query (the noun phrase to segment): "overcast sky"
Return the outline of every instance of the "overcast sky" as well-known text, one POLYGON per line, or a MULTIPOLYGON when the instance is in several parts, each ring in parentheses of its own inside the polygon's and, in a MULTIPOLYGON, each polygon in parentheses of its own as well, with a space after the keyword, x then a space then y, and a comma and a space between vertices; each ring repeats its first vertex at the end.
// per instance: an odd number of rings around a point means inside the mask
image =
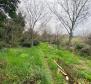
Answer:
MULTIPOLYGON (((91 15, 90 15, 86 21, 85 19, 83 23, 79 23, 81 24, 77 27, 79 28, 74 31, 76 35, 77 34, 84 34, 84 32, 88 32, 86 31, 91 32, 91 15)), ((20 9, 21 10, 27 10, 23 7, 25 7, 25 3, 29 2, 27 1, 29 0, 21 0, 20 9)), ((55 28, 55 24, 56 26, 57 22, 55 22, 55 19, 51 19, 53 20, 50 22, 50 26, 54 32, 55 30, 54 31, 55 28)), ((52 2, 54 0, 48 0, 46 1, 52 2)), ((91 9, 90 8, 90 12, 91 14, 91 9)), ((36 0, 36 1, 37 1, 38 0, 36 0)), ((42 1, 43 1, 44 0, 42 0, 42 1)))

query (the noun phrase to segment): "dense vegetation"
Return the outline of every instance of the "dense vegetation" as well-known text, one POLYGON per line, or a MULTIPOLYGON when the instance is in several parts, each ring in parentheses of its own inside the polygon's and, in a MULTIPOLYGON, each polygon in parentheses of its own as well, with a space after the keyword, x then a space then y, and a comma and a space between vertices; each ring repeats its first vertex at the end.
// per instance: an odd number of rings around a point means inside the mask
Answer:
MULTIPOLYGON (((5 13, 8 13, 10 17, 14 18, 16 16, 16 7, 17 7, 17 3, 19 2, 19 0, 0 0, 0 14, 3 14, 0 18, 2 18, 2 22, 4 20, 3 16, 5 16, 5 13), (4 10, 4 12, 5 12, 4 14, 2 13, 3 11, 2 10, 4 10)), ((1 20, 1 19, 0 20, 1 20)))
POLYGON ((65 80, 61 73, 58 73, 57 69, 57 65, 55 64, 53 60, 60 60, 61 62, 64 61, 64 64, 62 65, 70 74, 71 72, 72 77, 73 77, 78 81, 83 83, 86 82, 86 84, 90 84, 91 82, 91 71, 90 69, 91 65, 91 61, 87 59, 83 58, 79 56, 75 55, 69 51, 63 50, 64 49, 59 50, 54 47, 53 46, 46 43, 43 43, 36 47, 30 48, 23 48, 25 49, 19 48, 13 48, 7 49, 0 51, 0 74, 1 74, 0 78, 0 82, 3 84, 29 84, 27 83, 32 84, 65 84, 66 81, 65 80), (84 67, 81 67, 82 66, 84 67), (70 67, 72 68, 69 68, 70 67))
MULTIPOLYGON (((77 24, 79 23, 78 19, 84 19, 85 14, 86 12, 86 16, 88 12, 88 8, 87 4, 88 0, 70 0, 72 1, 73 11, 68 8, 70 4, 70 2, 63 2, 65 3, 60 2, 60 6, 66 11, 62 11, 64 16, 65 12, 66 12, 67 16, 66 20, 65 17, 60 14, 59 15, 55 9, 51 10, 50 6, 46 11, 45 7, 45 4, 39 4, 34 0, 32 0, 30 4, 30 8, 26 6, 25 8, 27 12, 27 14, 24 13, 18 10, 18 12, 16 15, 16 11, 18 7, 19 0, 0 0, 0 84, 66 84, 66 83, 70 84, 74 84, 74 82, 80 83, 83 84, 91 84, 91 33, 83 36, 74 36, 73 32, 76 27, 75 27, 77 22, 77 24), (68 33, 69 34, 64 34, 59 32, 61 29, 56 28, 55 33, 51 33, 49 29, 48 23, 50 18, 48 17, 50 16, 48 12, 49 9, 58 17, 60 21, 66 29, 68 33), (63 69, 60 71, 56 63, 63 69), (38 31, 34 28, 39 27, 38 31), (62 73, 66 73, 66 76, 64 74, 62 73), (68 80, 66 78, 67 77, 69 77, 68 80), (26 27, 29 25, 29 28, 26 27), (77 7, 77 11, 76 9, 75 7, 77 7), (27 16, 28 13, 28 18, 27 16)), ((58 23, 60 22, 57 19, 58 23)))

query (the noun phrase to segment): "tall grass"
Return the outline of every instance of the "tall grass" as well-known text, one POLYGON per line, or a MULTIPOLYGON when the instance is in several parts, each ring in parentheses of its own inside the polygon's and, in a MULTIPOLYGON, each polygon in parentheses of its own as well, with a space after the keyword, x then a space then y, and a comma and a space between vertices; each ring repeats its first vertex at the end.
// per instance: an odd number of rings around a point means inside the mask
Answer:
MULTIPOLYGON (((65 84, 65 81, 63 76, 57 72, 57 67, 53 61, 55 58, 55 60, 59 59, 63 61, 64 61, 65 64, 72 67, 78 71, 75 72, 79 74, 79 80, 86 80, 91 81, 91 61, 89 60, 76 55, 68 51, 63 49, 59 50, 54 47, 53 47, 46 43, 43 43, 39 45, 40 46, 29 48, 13 48, 7 49, 0 51, 0 83, 5 84, 29 84, 27 83, 34 84, 65 84)), ((63 67, 66 65, 62 65, 63 67)), ((71 73, 71 68, 70 71, 71 73)))

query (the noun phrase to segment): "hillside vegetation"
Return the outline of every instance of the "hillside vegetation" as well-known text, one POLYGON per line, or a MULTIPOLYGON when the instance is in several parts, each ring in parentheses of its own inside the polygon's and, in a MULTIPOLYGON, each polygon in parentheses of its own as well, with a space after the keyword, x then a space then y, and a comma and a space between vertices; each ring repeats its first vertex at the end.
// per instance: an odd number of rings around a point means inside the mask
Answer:
POLYGON ((62 49, 59 50, 54 47, 53 46, 46 43, 41 43, 39 46, 30 48, 13 48, 0 50, 0 84, 66 84, 65 78, 63 77, 61 73, 58 73, 57 66, 54 62, 55 59, 59 64, 59 65, 63 67, 65 71, 69 73, 74 79, 82 84, 91 84, 91 68, 90 70, 91 65, 91 61, 89 59, 83 58, 79 56, 75 55, 69 51, 62 49))

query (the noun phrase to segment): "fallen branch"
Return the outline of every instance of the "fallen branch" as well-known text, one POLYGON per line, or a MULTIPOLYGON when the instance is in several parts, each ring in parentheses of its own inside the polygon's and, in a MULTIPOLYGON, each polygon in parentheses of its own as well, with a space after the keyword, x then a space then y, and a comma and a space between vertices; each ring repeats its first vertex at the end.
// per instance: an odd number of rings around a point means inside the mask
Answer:
POLYGON ((59 73, 60 71, 65 78, 67 82, 68 81, 69 84, 80 84, 74 80, 75 79, 70 76, 69 77, 69 73, 68 75, 65 70, 54 60, 54 62, 57 66, 59 70, 59 73))
POLYGON ((60 69, 60 73, 61 72, 64 77, 65 75, 65 77, 68 82, 69 78, 67 74, 61 66, 54 60, 54 62, 58 67, 60 69))

